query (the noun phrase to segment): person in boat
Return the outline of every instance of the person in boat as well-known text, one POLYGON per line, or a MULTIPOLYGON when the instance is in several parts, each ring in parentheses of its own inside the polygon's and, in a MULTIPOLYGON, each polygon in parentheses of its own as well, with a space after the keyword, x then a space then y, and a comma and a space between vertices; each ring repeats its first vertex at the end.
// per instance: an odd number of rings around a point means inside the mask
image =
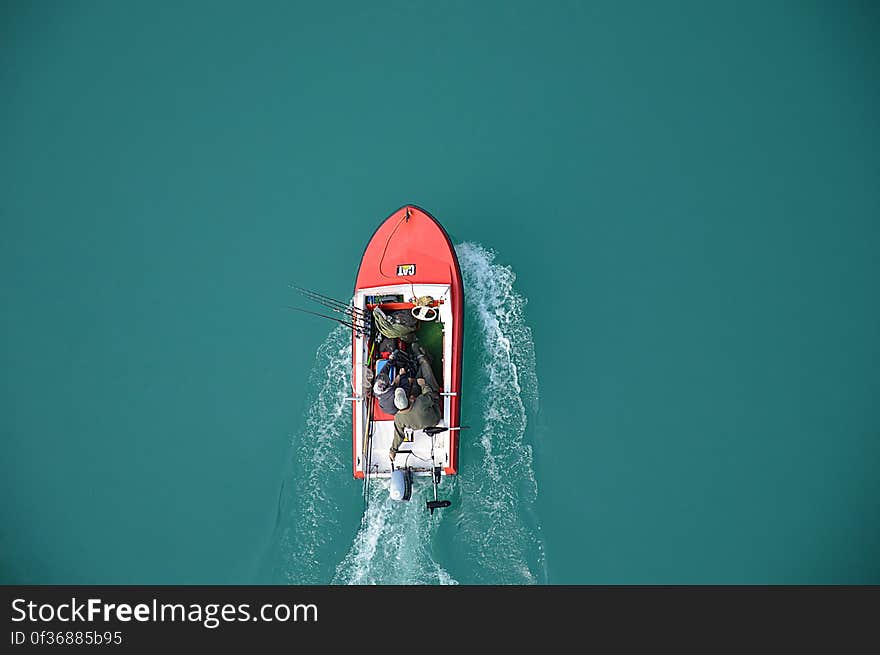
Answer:
POLYGON ((411 385, 411 381, 406 368, 403 367, 399 368, 395 376, 394 383, 391 383, 388 372, 391 366, 387 364, 377 376, 373 388, 374 394, 379 403, 379 406, 385 414, 395 415, 399 409, 395 403, 395 394, 397 390, 401 390, 406 398, 411 385))
POLYGON ((401 387, 395 393, 395 402, 399 407, 394 419, 394 438, 389 454, 392 462, 405 438, 405 429, 417 430, 437 425, 442 417, 440 402, 439 387, 427 356, 424 351, 418 343, 412 343, 412 350, 418 361, 418 374, 417 383, 407 397, 401 394, 401 387))

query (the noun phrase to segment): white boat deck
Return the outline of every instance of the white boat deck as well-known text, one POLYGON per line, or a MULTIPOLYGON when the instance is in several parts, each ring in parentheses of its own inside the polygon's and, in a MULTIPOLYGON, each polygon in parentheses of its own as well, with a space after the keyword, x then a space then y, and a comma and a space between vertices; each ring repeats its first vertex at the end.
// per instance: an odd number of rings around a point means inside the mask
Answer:
MULTIPOLYGON (((367 429, 367 416, 373 397, 366 400, 361 397, 368 343, 363 337, 356 337, 354 345, 353 385, 356 392, 356 410, 354 414, 355 448, 355 469, 359 472, 369 471, 370 475, 380 477, 389 477, 392 471, 389 453, 394 436, 394 420, 373 420, 371 439, 371 457, 365 452, 364 445, 367 429)), ((459 390, 448 389, 451 378, 452 346, 452 308, 448 295, 450 291, 449 285, 398 284, 359 290, 354 299, 355 307, 364 308, 366 296, 390 294, 403 294, 405 299, 427 295, 443 302, 438 306, 439 314, 438 319, 444 327, 441 399, 444 417, 438 425, 448 427, 447 421, 450 414, 450 396, 459 390)), ((410 432, 411 441, 403 441, 394 462, 395 467, 410 467, 416 475, 429 475, 435 466, 443 469, 450 464, 449 431, 444 431, 432 437, 419 430, 410 432)))
MULTIPOLYGON (((444 466, 448 464, 448 449, 449 431, 444 431, 434 436, 433 440, 421 430, 411 431, 412 441, 404 441, 401 445, 394 462, 396 468, 410 467, 415 474, 429 474, 434 466, 444 466)), ((387 476, 391 473, 389 452, 394 436, 394 421, 383 420, 374 422, 372 438, 373 446, 370 471, 375 475, 387 476)), ((439 425, 446 426, 445 419, 439 425)))

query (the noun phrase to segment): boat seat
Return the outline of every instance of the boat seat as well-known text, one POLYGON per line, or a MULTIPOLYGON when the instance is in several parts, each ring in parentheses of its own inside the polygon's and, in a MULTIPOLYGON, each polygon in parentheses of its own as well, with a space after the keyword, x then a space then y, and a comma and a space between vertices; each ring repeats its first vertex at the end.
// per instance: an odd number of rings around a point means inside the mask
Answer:
MULTIPOLYGON (((381 373, 384 368, 389 365, 389 360, 385 359, 381 359, 376 362, 375 370, 377 377, 381 373)), ((392 365, 389 371, 389 379, 393 384, 394 376, 394 368, 392 365)))

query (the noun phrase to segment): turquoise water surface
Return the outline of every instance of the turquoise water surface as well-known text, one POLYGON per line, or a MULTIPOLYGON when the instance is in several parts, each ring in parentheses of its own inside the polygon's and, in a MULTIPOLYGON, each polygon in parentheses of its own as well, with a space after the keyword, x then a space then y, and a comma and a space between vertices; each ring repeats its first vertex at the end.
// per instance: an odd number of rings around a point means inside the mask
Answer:
POLYGON ((0 298, 3 307, 0 583, 627 583, 880 583, 880 310, 880 155, 877 11, 870 3, 383 2, 379 3, 187 2, 170 5, 100 1, 83 3, 7 2, 0 9, 0 298), (350 470, 347 333, 326 321, 286 311, 295 282, 345 300, 367 241, 380 220, 409 201, 428 209, 449 231, 461 260, 467 296, 461 475, 443 485, 454 506, 429 517, 424 486, 409 505, 388 502, 379 483, 367 513, 350 470))

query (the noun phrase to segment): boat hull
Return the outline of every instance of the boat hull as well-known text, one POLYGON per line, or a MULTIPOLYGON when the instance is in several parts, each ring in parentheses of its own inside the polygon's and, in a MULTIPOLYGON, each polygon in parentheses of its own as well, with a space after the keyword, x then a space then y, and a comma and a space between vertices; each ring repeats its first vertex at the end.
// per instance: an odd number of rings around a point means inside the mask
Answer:
MULTIPOLYGON (((393 213, 381 223, 366 246, 356 278, 353 303, 357 307, 369 313, 380 298, 394 296, 403 302, 382 303, 383 309, 407 309, 413 306, 411 299, 426 295, 435 298, 442 339, 438 352, 439 361, 434 360, 441 392, 443 418, 440 425, 449 429, 438 435, 429 437, 418 430, 412 437, 412 443, 401 450, 395 461, 396 467, 407 466, 417 474, 427 475, 438 468, 444 475, 455 475, 458 469, 463 339, 463 284, 458 260, 451 240, 439 222, 425 210, 413 205, 406 205, 393 213), (407 447, 410 455, 402 455, 407 447)), ((375 345, 366 335, 354 333, 352 346, 353 416, 352 447, 353 477, 363 479, 366 470, 379 477, 389 477, 392 469, 388 449, 393 433, 393 420, 382 412, 368 391, 371 372, 375 367, 375 345)))

